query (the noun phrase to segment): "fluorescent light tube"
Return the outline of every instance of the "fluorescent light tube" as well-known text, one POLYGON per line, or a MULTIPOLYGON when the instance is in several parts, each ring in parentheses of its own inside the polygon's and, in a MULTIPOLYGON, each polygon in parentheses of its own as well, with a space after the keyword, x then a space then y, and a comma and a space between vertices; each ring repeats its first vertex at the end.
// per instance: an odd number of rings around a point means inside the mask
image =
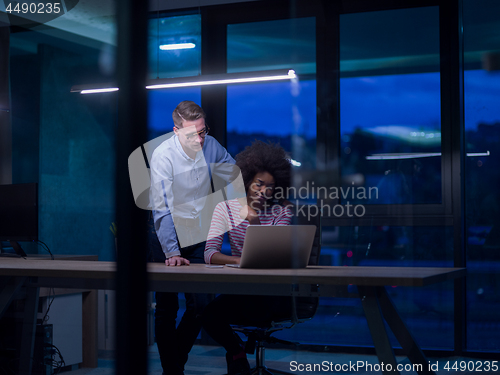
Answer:
MULTIPOLYGON (((411 159, 441 156, 441 153, 393 153, 391 154, 377 154, 369 156, 366 156, 366 160, 386 160, 407 159, 411 159)), ((485 156, 489 156, 491 152, 487 151, 485 152, 471 153, 467 153, 466 156, 471 157, 485 156)))
MULTIPOLYGON (((228 84, 240 83, 261 82, 283 80, 288 80, 297 78, 295 71, 290 69, 281 69, 277 70, 261 71, 237 73, 231 73, 208 75, 195 76, 161 79, 148 80, 146 87, 148 89, 161 89, 183 87, 228 84)), ((95 84, 79 85, 71 87, 71 92, 79 92, 83 94, 99 93, 117 91, 116 84, 110 83, 105 84, 95 84)))
POLYGON ((169 44, 161 45, 159 46, 160 50, 173 50, 190 49, 194 48, 197 46, 193 43, 181 43, 177 44, 169 44))
POLYGON ((490 154, 490 152, 488 151, 484 152, 472 153, 467 153, 467 156, 470 157, 487 156, 491 155, 490 154))
MULTIPOLYGON (((296 78, 295 71, 289 70, 287 74, 283 74, 268 76, 267 75, 252 77, 231 78, 211 79, 210 78, 201 80, 180 82, 166 83, 160 83, 146 86, 147 89, 159 89, 170 88, 185 87, 196 86, 213 85, 224 84, 241 83, 258 82, 279 80, 283 80, 296 78)), ((227 76, 231 76, 228 73, 227 76)), ((196 78, 202 78, 201 76, 196 78)))
POLYGON ((432 157, 441 156, 441 153, 396 153, 392 154, 379 154, 368 156, 366 156, 366 160, 385 160, 406 159, 423 158, 428 157, 432 157))
POLYGON ((112 92, 117 91, 120 89, 118 88, 103 88, 99 89, 95 89, 81 90, 80 94, 92 94, 97 93, 112 92))

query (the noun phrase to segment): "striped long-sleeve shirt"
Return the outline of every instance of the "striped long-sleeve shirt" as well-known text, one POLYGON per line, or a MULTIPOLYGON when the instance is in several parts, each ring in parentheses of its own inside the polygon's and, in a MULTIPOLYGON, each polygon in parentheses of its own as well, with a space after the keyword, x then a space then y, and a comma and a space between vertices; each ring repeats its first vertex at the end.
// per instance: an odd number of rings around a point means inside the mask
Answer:
MULTIPOLYGON (((233 256, 241 256, 245 235, 249 222, 240 218, 239 214, 242 207, 237 199, 219 203, 215 208, 207 241, 204 254, 205 263, 210 264, 212 256, 216 253, 221 251, 224 233, 229 231, 229 237, 231 248, 231 252, 233 256)), ((290 209, 277 204, 267 209, 265 212, 259 212, 259 218, 262 225, 277 225, 282 226, 291 224, 292 213, 290 209)))

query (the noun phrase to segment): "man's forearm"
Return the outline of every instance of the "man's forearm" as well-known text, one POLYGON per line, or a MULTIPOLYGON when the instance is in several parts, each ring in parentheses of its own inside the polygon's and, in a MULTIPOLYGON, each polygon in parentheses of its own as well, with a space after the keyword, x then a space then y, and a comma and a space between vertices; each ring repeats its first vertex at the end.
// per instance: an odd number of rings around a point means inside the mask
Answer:
POLYGON ((179 256, 181 255, 178 244, 175 228, 172 217, 169 213, 162 216, 158 220, 155 216, 155 226, 157 229, 157 235, 161 245, 164 253, 167 259, 174 256, 179 256))

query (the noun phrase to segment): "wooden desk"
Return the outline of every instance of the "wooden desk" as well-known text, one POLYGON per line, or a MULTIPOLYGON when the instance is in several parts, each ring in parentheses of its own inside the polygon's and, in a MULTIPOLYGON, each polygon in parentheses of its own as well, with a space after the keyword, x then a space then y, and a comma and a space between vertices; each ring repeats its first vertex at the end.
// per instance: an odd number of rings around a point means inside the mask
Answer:
MULTIPOLYGON (((466 270, 462 268, 377 267, 340 267, 316 266, 298 270, 260 270, 225 268, 208 268, 201 264, 178 267, 166 267, 162 264, 148 264, 149 289, 157 291, 200 292, 275 295, 318 296, 335 296, 336 286, 353 284, 357 286, 379 361, 385 364, 384 374, 396 374, 397 363, 384 324, 384 319, 398 340, 407 356, 413 364, 422 364, 422 369, 418 374, 435 374, 426 367, 428 362, 409 331, 386 292, 384 286, 425 286, 465 276, 466 270), (389 365, 393 371, 388 371, 389 365)), ((0 276, 9 276, 13 278, 27 278, 29 289, 36 290, 40 287, 58 287, 88 289, 114 289, 116 266, 114 262, 59 261, 41 262, 34 260, 10 259, 0 264, 0 276)))

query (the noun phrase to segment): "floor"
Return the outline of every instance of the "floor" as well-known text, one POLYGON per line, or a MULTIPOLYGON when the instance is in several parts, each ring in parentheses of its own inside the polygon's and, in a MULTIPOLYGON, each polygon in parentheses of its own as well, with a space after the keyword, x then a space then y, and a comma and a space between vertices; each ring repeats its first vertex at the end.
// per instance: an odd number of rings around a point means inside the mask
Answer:
MULTIPOLYGON (((378 362, 375 356, 354 354, 323 353, 281 349, 266 349, 266 363, 268 367, 292 373, 312 375, 317 374, 381 374, 382 372, 377 368, 378 362)), ((185 375, 217 375, 226 374, 225 352, 221 347, 196 345, 193 348, 185 370, 185 375)), ((474 374, 479 372, 466 370, 467 364, 470 368, 481 362, 484 371, 486 364, 483 360, 478 360, 467 358, 457 358, 429 359, 434 371, 437 365, 439 370, 434 372, 438 375, 456 373, 461 375, 474 374), (465 371, 461 371, 460 365, 464 367, 465 371), (448 364, 449 370, 444 368, 448 364)), ((113 352, 100 352, 98 368, 92 369, 84 368, 60 373, 68 375, 110 375, 115 374, 113 352)), ((149 364, 148 375, 161 375, 162 371, 156 346, 149 346, 149 364)), ((412 375, 418 373, 411 370, 411 365, 406 357, 397 357, 398 364, 402 365, 401 375, 412 375)), ((255 365, 255 356, 249 356, 250 365, 255 365)))

